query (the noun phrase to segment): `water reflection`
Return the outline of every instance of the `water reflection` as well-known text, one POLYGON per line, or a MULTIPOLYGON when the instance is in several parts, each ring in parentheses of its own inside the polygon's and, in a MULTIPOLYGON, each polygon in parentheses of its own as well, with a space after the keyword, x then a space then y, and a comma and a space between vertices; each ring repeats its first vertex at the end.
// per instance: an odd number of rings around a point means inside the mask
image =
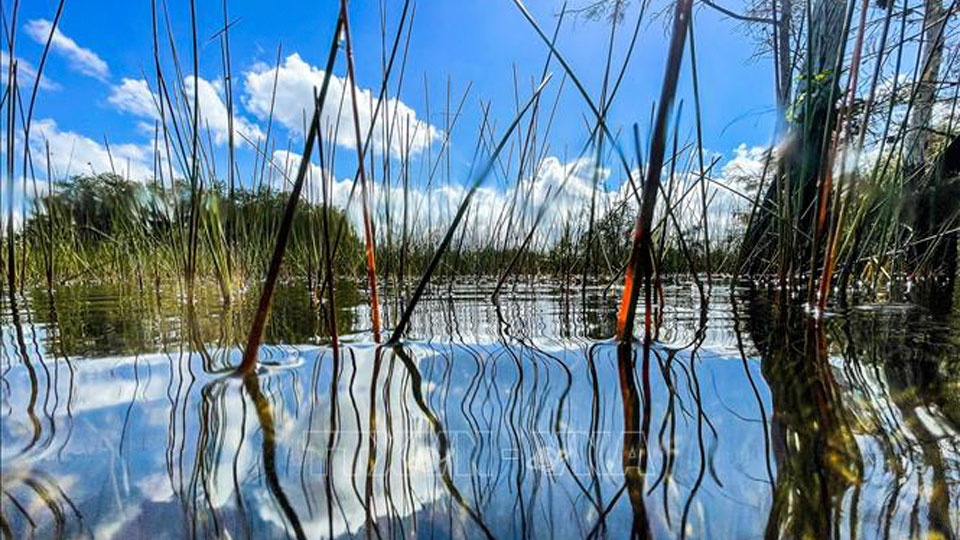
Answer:
POLYGON ((853 421, 831 364, 823 321, 799 313, 768 307, 750 317, 751 331, 763 359, 762 372, 772 398, 771 439, 776 465, 776 477, 765 537, 826 538, 840 536, 840 526, 849 512, 850 534, 857 536, 855 511, 859 510, 860 489, 864 481, 861 454, 854 436, 853 421))
POLYGON ((0 413, 2 417, 2 534, 8 537, 363 537, 367 538, 448 537, 746 537, 955 538, 960 532, 960 327, 952 311, 929 311, 909 304, 860 307, 819 321, 754 293, 716 288, 705 312, 696 291, 687 286, 668 287, 653 339, 624 345, 611 340, 616 299, 600 290, 567 296, 549 283, 518 290, 492 305, 486 289, 443 287, 414 316, 411 339, 398 347, 376 347, 356 322, 368 320, 356 292, 337 284, 339 344, 331 346, 325 312, 296 290, 285 291, 278 302, 260 372, 242 379, 229 376, 250 314, 243 301, 225 309, 212 301, 186 306, 174 297, 97 288, 34 293, 19 304, 4 303, 0 413))

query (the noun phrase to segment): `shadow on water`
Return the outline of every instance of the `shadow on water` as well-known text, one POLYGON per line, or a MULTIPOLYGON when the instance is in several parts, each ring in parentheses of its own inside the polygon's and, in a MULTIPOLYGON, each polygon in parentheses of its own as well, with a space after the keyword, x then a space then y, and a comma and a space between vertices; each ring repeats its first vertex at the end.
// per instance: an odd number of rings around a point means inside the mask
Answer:
POLYGON ((444 284, 424 300, 411 322, 409 341, 395 346, 376 346, 358 322, 369 320, 363 302, 349 286, 337 287, 338 344, 331 344, 325 312, 298 291, 280 291, 259 372, 243 378, 230 377, 251 312, 243 300, 225 308, 199 294, 196 305, 185 306, 177 298, 97 288, 32 293, 19 305, 3 304, 0 383, 2 478, 0 534, 6 537, 209 537, 256 538, 561 537, 956 538, 960 532, 960 316, 942 303, 862 305, 819 319, 779 305, 760 292, 715 287, 707 310, 685 284, 666 288, 653 339, 621 345, 612 340, 615 297, 599 289, 567 296, 556 283, 519 285, 492 305, 487 287, 444 284))

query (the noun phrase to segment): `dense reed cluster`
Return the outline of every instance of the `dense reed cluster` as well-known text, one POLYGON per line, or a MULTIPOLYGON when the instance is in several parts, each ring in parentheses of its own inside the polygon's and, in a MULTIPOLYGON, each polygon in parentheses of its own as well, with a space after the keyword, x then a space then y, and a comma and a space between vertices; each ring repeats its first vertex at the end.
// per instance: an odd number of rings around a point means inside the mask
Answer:
MULTIPOLYGON (((184 182, 176 182, 173 187, 128 181, 110 172, 94 176, 80 176, 54 185, 52 191, 41 193, 35 201, 44 211, 29 215, 21 227, 24 265, 18 277, 18 287, 33 283, 131 283, 149 289, 183 275, 186 255, 182 247, 186 230, 183 225, 182 210, 191 206, 191 192, 184 182)), ((223 300, 230 301, 234 289, 260 277, 265 271, 264 261, 269 257, 287 198, 285 193, 266 190, 258 192, 238 187, 229 197, 220 183, 203 190, 198 208, 200 236, 197 261, 199 276, 209 277, 210 284, 219 287, 223 300), (227 237, 223 216, 229 216, 233 225, 227 237)), ((327 209, 328 215, 317 205, 306 203, 299 209, 292 226, 292 236, 285 274, 292 280, 305 280, 309 292, 318 294, 322 271, 320 225, 325 219, 334 231, 343 230, 336 264, 350 274, 360 252, 357 237, 341 210, 327 209)))

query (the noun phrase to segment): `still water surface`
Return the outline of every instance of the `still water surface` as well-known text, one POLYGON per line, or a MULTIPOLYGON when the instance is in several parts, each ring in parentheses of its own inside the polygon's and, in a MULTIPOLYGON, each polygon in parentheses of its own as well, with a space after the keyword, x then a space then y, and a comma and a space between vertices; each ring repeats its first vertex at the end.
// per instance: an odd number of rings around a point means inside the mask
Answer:
POLYGON ((690 286, 669 287, 654 342, 624 347, 612 340, 617 299, 596 289, 583 301, 548 284, 515 290, 494 306, 485 287, 439 285, 418 308, 408 340, 397 348, 376 347, 364 326, 369 315, 356 292, 339 300, 340 348, 330 348, 326 323, 299 290, 284 291, 277 301, 259 375, 242 379, 227 376, 239 356, 253 298, 229 309, 205 300, 188 309, 175 295, 92 287, 35 292, 2 310, 2 424, 2 533, 13 538, 284 538, 288 537, 435 538, 622 538, 634 535, 661 538, 957 538, 960 533, 960 318, 943 298, 934 309, 905 302, 856 306, 816 321, 799 309, 779 309, 762 294, 716 286, 705 311, 690 286))

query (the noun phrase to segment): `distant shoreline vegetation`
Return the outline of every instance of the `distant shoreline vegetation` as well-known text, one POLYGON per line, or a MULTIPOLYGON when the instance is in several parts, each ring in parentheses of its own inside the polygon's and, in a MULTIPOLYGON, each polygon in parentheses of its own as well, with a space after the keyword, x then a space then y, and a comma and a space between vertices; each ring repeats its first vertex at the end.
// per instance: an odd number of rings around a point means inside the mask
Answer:
MULTIPOLYGON (((85 282, 151 286, 158 280, 166 283, 181 280, 188 251, 185 244, 187 212, 191 206, 191 187, 182 180, 167 188, 157 182, 131 181, 113 173, 77 176, 54 184, 52 192, 38 193, 31 200, 32 209, 16 231, 17 259, 26 271, 18 274, 18 287, 44 286, 49 272, 54 287, 85 282)), ((263 188, 258 190, 235 187, 232 197, 223 183, 217 182, 201 191, 199 209, 200 228, 197 278, 211 287, 250 288, 261 280, 281 222, 288 192, 263 188)), ((303 200, 298 207, 283 267, 282 280, 303 282, 311 293, 323 283, 323 206, 303 200)), ((568 226, 553 243, 524 252, 515 269, 520 274, 542 274, 579 283, 580 275, 572 270, 580 265, 584 236, 568 226)), ((435 238, 403 238, 400 230, 380 235, 376 246, 382 277, 390 283, 415 278, 429 260, 435 238), (399 275, 401 258, 406 276, 399 275)), ((598 264, 597 279, 610 279, 620 273, 628 250, 632 207, 623 205, 597 220, 593 239, 603 260, 598 264)), ((495 278, 518 252, 517 247, 491 244, 482 246, 461 245, 451 253, 441 274, 495 278)), ((335 273, 338 278, 361 279, 364 273, 363 250, 357 228, 340 208, 329 208, 328 213, 335 273)), ((665 259, 676 273, 685 272, 681 253, 670 249, 665 259)))
MULTIPOLYGON (((155 182, 130 181, 111 173, 94 175, 80 175, 55 184, 54 191, 38 195, 34 201, 34 208, 18 231, 18 255, 25 271, 19 276, 20 284, 43 285, 48 278, 55 285, 87 281, 103 283, 139 282, 148 286, 159 279, 165 282, 182 277, 187 256, 187 213, 193 203, 190 186, 179 180, 172 189, 155 182)), ((234 287, 254 284, 263 276, 265 260, 274 246, 277 227, 282 217, 287 193, 263 189, 255 191, 237 187, 231 193, 219 182, 200 190, 198 210, 197 276, 219 285, 225 294, 234 287)), ((305 202, 300 207, 294 220, 285 268, 286 277, 305 278, 313 287, 319 280, 319 227, 325 211, 321 206, 305 202)), ((335 263, 345 275, 357 273, 361 250, 355 230, 347 221, 343 211, 332 208, 326 211, 330 228, 340 237, 335 263)))

